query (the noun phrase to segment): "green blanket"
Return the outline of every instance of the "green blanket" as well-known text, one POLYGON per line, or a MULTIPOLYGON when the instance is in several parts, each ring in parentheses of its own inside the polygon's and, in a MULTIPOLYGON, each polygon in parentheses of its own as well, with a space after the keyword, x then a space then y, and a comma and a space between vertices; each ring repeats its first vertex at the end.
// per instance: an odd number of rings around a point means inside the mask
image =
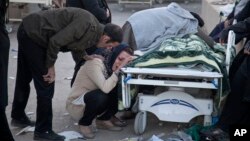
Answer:
MULTIPOLYGON (((218 72, 223 74, 223 78, 219 85, 220 90, 219 92, 218 101, 220 102, 223 97, 227 95, 230 89, 229 86, 228 77, 224 61, 225 61, 225 55, 226 47, 219 44, 215 44, 213 48, 210 48, 202 39, 195 35, 190 35, 180 38, 173 38, 167 39, 162 43, 160 47, 155 49, 148 53, 141 56, 136 59, 130 64, 127 66, 129 67, 156 68, 167 67, 169 66, 180 67, 197 68, 204 71, 213 71, 218 72)), ((235 55, 235 50, 236 49, 232 48, 231 55, 233 58, 235 55)))

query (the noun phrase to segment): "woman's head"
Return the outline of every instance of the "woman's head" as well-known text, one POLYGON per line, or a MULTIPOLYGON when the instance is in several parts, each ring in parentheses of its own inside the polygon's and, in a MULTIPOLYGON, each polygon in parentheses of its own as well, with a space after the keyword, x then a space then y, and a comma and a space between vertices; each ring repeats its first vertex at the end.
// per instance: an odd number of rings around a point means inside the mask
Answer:
POLYGON ((120 66, 126 64, 130 59, 128 58, 131 58, 133 54, 133 50, 130 48, 129 48, 128 44, 122 43, 121 44, 114 48, 113 47, 112 54, 112 55, 109 61, 109 66, 111 67, 112 71, 114 71, 120 68, 120 66))

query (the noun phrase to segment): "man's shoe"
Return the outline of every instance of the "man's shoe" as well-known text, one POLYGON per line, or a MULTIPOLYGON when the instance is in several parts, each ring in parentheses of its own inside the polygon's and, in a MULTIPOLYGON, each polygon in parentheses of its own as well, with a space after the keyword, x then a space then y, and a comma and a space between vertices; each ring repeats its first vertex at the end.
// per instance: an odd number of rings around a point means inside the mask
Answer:
POLYGON ((111 118, 111 122, 116 126, 120 127, 124 127, 127 126, 127 122, 118 118, 119 117, 113 116, 111 118))
POLYGON ((65 137, 60 135, 59 135, 53 131, 48 131, 43 133, 37 132, 35 130, 33 139, 36 140, 44 140, 59 141, 64 141, 65 137))
POLYGON ((123 120, 125 120, 134 119, 136 115, 136 114, 131 111, 123 111, 121 116, 119 117, 123 120))
POLYGON ((11 123, 12 126, 22 128, 29 126, 35 126, 35 122, 30 120, 27 116, 25 116, 19 119, 12 118, 11 123))
POLYGON ((80 130, 80 131, 84 137, 85 138, 89 139, 93 139, 95 136, 90 127, 89 126, 85 126, 81 125, 79 126, 80 130))
POLYGON ((105 130, 116 131, 120 131, 124 128, 116 126, 109 120, 96 120, 96 124, 97 128, 105 130))

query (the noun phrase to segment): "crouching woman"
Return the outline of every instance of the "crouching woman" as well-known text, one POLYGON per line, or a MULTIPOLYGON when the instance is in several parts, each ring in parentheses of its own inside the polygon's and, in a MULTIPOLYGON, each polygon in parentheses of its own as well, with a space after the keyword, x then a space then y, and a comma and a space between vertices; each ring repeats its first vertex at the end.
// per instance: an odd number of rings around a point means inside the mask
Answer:
POLYGON ((113 90, 117 84, 118 80, 118 76, 120 69, 130 61, 132 60, 133 51, 125 44, 120 44, 119 46, 115 47, 113 51, 104 57, 104 59, 96 58, 87 61, 80 69, 78 73, 70 94, 67 100, 66 107, 69 113, 74 119, 79 120, 79 125, 80 131, 84 137, 90 139, 96 137, 90 127, 94 119, 97 118, 96 121, 97 128, 107 129, 113 131, 119 131, 123 128, 114 125, 110 120, 113 115, 117 112, 117 93, 113 90))

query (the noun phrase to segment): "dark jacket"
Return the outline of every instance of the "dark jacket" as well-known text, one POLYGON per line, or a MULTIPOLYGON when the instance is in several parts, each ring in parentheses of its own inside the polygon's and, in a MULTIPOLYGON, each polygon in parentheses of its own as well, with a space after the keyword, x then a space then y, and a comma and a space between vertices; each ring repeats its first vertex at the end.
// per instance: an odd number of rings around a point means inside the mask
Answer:
POLYGON ((85 10, 78 8, 64 8, 60 9, 42 11, 35 13, 31 14, 23 19, 23 23, 24 29, 29 37, 35 42, 42 47, 47 48, 46 63, 46 67, 51 67, 55 62, 57 58, 57 54, 61 51, 65 51, 82 52, 82 56, 86 55, 85 50, 86 49, 96 45, 103 33, 104 26, 98 22, 98 21, 92 14, 85 10))
POLYGON ((236 2, 236 4, 233 9, 231 13, 228 15, 227 20, 230 20, 232 25, 234 19, 236 19, 237 22, 242 21, 248 17, 249 17, 250 12, 249 14, 250 6, 250 1, 248 1, 242 10, 236 15, 234 15, 236 6, 237 6, 238 2, 236 2))
POLYGON ((235 18, 237 21, 238 22, 242 21, 249 17, 250 17, 250 1, 248 1, 245 6, 235 17, 235 18))
POLYGON ((67 0, 66 2, 66 6, 69 7, 75 7, 84 9, 90 12, 98 19, 100 23, 105 24, 110 23, 111 21, 111 12, 106 1, 107 0, 67 0), (107 8, 110 12, 110 16, 108 18, 106 14, 107 8))
MULTIPOLYGON (((246 37, 247 39, 246 43, 247 42, 250 40, 250 17, 249 17, 243 21, 239 22, 238 23, 233 25, 229 27, 224 30, 223 31, 221 35, 221 39, 226 39, 229 31, 232 30, 235 32, 236 36, 236 43, 246 37)), ((231 81, 240 66, 244 60, 245 58, 249 61, 249 55, 246 55, 243 52, 243 48, 237 55, 234 60, 233 63, 230 68, 230 73, 229 75, 231 79, 231 81), (248 58, 247 59, 246 57, 248 56, 248 58)), ((249 102, 250 100, 250 79, 248 78, 249 79, 245 78, 247 79, 244 96, 244 100, 249 102)), ((246 73, 250 71, 246 70, 246 73)), ((250 44, 247 44, 244 46, 248 45, 250 44)))
POLYGON ((5 109, 8 103, 8 87, 7 83, 8 77, 8 65, 9 53, 10 43, 9 39, 8 34, 5 28, 5 16, 7 8, 8 0, 0 0, 0 110, 5 109))
POLYGON ((221 32, 220 38, 224 40, 226 40, 228 35, 229 31, 232 30, 235 32, 236 36, 236 43, 237 43, 241 40, 246 37, 248 41, 250 38, 250 17, 246 18, 244 21, 238 22, 238 23, 231 26, 225 29, 221 32))

